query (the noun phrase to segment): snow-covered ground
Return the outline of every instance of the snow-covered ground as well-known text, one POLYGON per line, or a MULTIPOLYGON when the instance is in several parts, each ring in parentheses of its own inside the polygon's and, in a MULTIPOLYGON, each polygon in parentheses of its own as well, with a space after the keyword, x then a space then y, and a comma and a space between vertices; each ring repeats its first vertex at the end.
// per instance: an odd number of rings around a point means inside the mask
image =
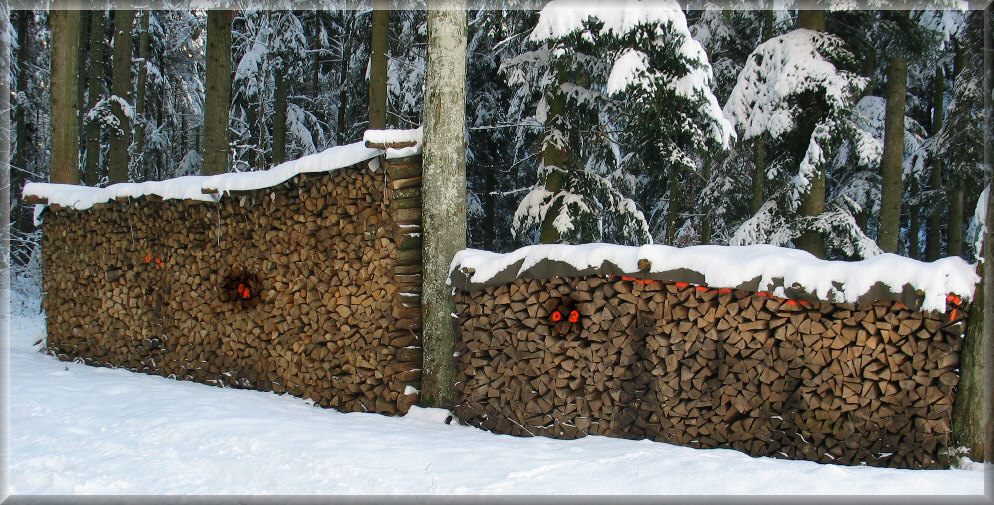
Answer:
POLYGON ((44 318, 16 316, 11 320, 9 425, 10 460, 8 493, 18 494, 621 494, 983 494, 984 473, 976 464, 972 470, 920 471, 840 466, 752 457, 730 450, 697 450, 648 441, 633 441, 596 436, 570 441, 497 435, 466 426, 444 424, 445 411, 415 408, 405 417, 338 412, 313 406, 295 397, 245 390, 225 389, 124 371, 62 362, 37 352, 34 343, 44 337, 44 318))

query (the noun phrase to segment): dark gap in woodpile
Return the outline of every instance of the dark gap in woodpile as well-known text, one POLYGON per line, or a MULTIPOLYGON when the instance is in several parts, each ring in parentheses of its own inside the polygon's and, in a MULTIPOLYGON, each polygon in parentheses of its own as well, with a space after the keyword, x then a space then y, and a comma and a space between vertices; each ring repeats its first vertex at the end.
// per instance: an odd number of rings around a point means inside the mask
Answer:
POLYGON ((947 468, 950 422, 965 312, 953 296, 945 314, 916 312, 895 301, 854 304, 785 300, 765 293, 701 287, 690 284, 624 280, 610 275, 566 278, 525 279, 472 292, 456 290, 460 332, 457 416, 466 423, 499 433, 574 438, 590 434, 660 441, 698 448, 732 448, 751 455, 810 460, 826 463, 912 468, 947 468), (578 321, 567 326, 552 317, 567 299, 579 314, 578 321))

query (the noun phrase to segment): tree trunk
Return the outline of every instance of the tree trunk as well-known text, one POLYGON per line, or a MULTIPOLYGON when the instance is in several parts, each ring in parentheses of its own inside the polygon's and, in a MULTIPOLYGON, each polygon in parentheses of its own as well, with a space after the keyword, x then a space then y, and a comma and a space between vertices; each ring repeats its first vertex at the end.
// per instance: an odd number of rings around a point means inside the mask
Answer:
POLYGON ((960 182, 956 181, 954 186, 949 191, 949 205, 948 244, 948 256, 961 256, 963 249, 964 204, 964 191, 960 182))
MULTIPOLYGON (((753 138, 753 145, 754 167, 752 175, 752 199, 750 207, 750 212, 753 216, 757 213, 764 202, 763 191, 767 167, 766 157, 767 151, 767 139, 765 134, 753 138)), ((772 32, 774 20, 773 11, 765 10, 762 15, 761 42, 768 40, 772 37, 772 32)))
MULTIPOLYGON (((920 253, 919 236, 921 228, 921 224, 919 206, 915 205, 908 205, 909 221, 909 227, 907 243, 907 253, 909 258, 920 259, 920 253)), ((912 179, 910 191, 912 195, 918 195, 920 190, 917 179, 912 179)))
MULTIPOLYGON (((807 217, 814 217, 823 213, 825 205, 825 173, 823 167, 819 167, 812 178, 809 190, 802 198, 798 211, 800 215, 807 217)), ((808 229, 802 232, 794 241, 797 248, 807 251, 820 258, 825 258, 825 241, 823 233, 808 229)), ((818 31, 825 31, 826 20, 824 10, 799 10, 798 15, 798 27, 818 31)), ((810 97, 801 108, 809 111, 805 123, 810 124, 813 136, 814 129, 824 113, 816 97, 810 97)))
MULTIPOLYGON (((939 259, 941 252, 941 242, 942 206, 936 205, 927 218, 927 227, 925 254, 925 260, 932 261, 939 259)), ((936 134, 940 131, 944 118, 944 96, 945 78, 941 66, 936 73, 933 90, 932 102, 933 110, 931 129, 931 136, 936 134)), ((931 160, 931 167, 929 187, 934 191, 941 191, 943 187, 943 160, 937 156, 931 160)), ((945 198, 941 196, 937 200, 944 202, 945 198)))
POLYGON ((279 66, 275 73, 274 105, 272 143, 272 162, 275 166, 286 161, 286 137, 287 125, 286 125, 288 102, 288 90, 289 84, 284 77, 285 67, 279 66))
POLYGON ((3 202, 3 210, 0 214, 0 263, 0 268, 4 269, 0 275, 0 306, 5 310, 0 318, 6 330, 10 321, 8 310, 10 306, 11 264, 11 251, 10 247, 11 231, 11 215, 9 211, 11 202, 10 143, 10 126, 9 121, 11 91, 10 87, 11 63, 11 42, 13 38, 9 7, 6 3, 0 6, 0 49, 3 53, 0 57, 0 75, 4 76, 0 85, 0 110, 7 114, 0 130, 0 166, 5 167, 0 172, 0 202, 3 202))
POLYGON ((30 29, 33 11, 21 10, 17 12, 17 24, 18 50, 17 54, 18 70, 16 85, 17 98, 14 119, 14 125, 16 129, 16 147, 11 162, 12 167, 22 170, 27 170, 28 149, 32 141, 29 137, 27 125, 26 102, 19 98, 27 96, 27 75, 26 66, 29 60, 29 40, 28 33, 30 29))
POLYGON ((348 128, 345 123, 348 121, 349 93, 348 78, 351 65, 352 47, 352 38, 356 22, 355 15, 350 13, 350 22, 347 26, 342 54, 339 88, 339 95, 337 121, 337 131, 336 133, 338 145, 345 145, 348 140, 348 128))
POLYGON ((231 30, 235 11, 225 10, 208 10, 207 23, 207 42, 204 117, 204 151, 202 169, 203 176, 224 173, 229 170, 229 131, 231 92, 231 30))
MULTIPOLYGON (((899 245, 901 205, 903 190, 903 181, 905 101, 907 88, 907 58, 903 56, 891 56, 888 62, 884 97, 886 101, 884 143, 880 167, 881 179, 881 204, 878 232, 878 244, 884 252, 897 253, 899 245)), ((908 17, 908 11, 897 14, 902 17, 908 17)))
POLYGON ((110 136, 108 159, 108 171, 110 183, 129 181, 131 123, 123 108, 124 103, 130 103, 128 99, 131 92, 131 73, 133 45, 132 33, 134 14, 134 10, 116 10, 114 16, 113 67, 112 71, 111 92, 114 99, 111 103, 111 109, 118 123, 116 128, 112 129, 110 136))
MULTIPOLYGON (((994 163, 994 140, 989 132, 994 131, 994 76, 994 5, 988 4, 984 11, 984 50, 983 54, 984 72, 983 86, 984 92, 984 129, 987 133, 984 137, 984 165, 990 170, 994 163)), ((984 265, 983 285, 986 293, 994 293, 994 174, 988 173, 990 177, 985 224, 984 244, 989 244, 983 249, 984 265)), ((994 462, 994 386, 994 366, 981 366, 985 384, 983 401, 987 408, 983 416, 984 462, 994 462)), ((986 302, 983 306, 984 325, 983 330, 983 362, 989 364, 994 363, 994 303, 986 302)))
MULTIPOLYGON (((85 145, 85 140, 84 117, 87 111, 82 106, 86 103, 87 81, 83 77, 86 73, 89 48, 90 44, 90 34, 92 13, 88 10, 84 10, 80 12, 79 37, 79 43, 77 59, 77 97, 78 111, 77 109, 78 132, 80 136, 77 143, 81 146, 85 145)), ((81 165, 79 167, 81 174, 85 174, 85 166, 81 165)))
POLYGON ((456 252, 466 247, 465 99, 467 26, 464 0, 443 0, 444 2, 429 1, 428 22, 428 52, 425 83, 423 205, 424 258, 422 299, 424 359, 421 398, 422 405, 449 408, 453 406, 456 368, 453 357, 457 333, 452 315, 455 311, 450 286, 446 284, 449 266, 456 252))
POLYGON ((151 11, 144 11, 141 17, 141 24, 138 51, 138 62, 139 66, 135 104, 135 148, 133 153, 136 163, 136 174, 143 180, 148 180, 151 176, 144 156, 146 112, 146 97, 148 78, 148 65, 147 61, 150 56, 150 50, 149 27, 151 11))
MULTIPOLYGON (((564 187, 566 154, 564 150, 555 144, 546 142, 543 146, 544 188, 551 193, 556 194, 564 187)), ((566 103, 566 98, 560 87, 566 80, 567 73, 565 69, 559 68, 557 72, 557 79, 550 92, 546 97, 548 108, 546 123, 546 129, 562 129, 566 103)), ((540 227, 540 243, 560 243, 561 235, 554 225, 555 219, 562 210, 562 199, 556 199, 546 212, 540 227)))
MULTIPOLYGON (((104 75, 105 23, 106 16, 104 11, 93 11, 91 15, 90 42, 90 50, 87 80, 88 96, 86 104, 86 111, 90 112, 104 95, 105 91, 104 75)), ((93 121, 84 125, 86 143, 85 154, 85 168, 82 175, 84 184, 94 186, 98 184, 101 178, 100 157, 100 141, 101 125, 99 121, 93 121)))
POLYGON ((374 10, 372 14, 370 74, 369 81, 369 129, 384 129, 386 125, 387 93, 387 73, 389 38, 389 3, 385 0, 374 0, 374 10))
POLYGON ((51 34, 51 161, 50 181, 54 183, 78 184, 80 180, 78 167, 79 161, 78 129, 77 112, 78 108, 76 82, 80 13, 76 10, 51 9, 49 15, 51 34))
POLYGON ((666 234, 665 238, 666 245, 674 245, 676 230, 676 223, 679 206, 678 202, 680 193, 680 177, 674 168, 671 172, 667 180, 668 202, 666 216, 666 234))

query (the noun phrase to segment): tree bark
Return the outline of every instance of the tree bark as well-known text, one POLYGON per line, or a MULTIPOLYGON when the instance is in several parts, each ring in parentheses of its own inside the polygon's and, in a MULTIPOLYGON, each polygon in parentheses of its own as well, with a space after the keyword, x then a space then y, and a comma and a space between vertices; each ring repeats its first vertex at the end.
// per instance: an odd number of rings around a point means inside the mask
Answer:
MULTIPOLYGON (((907 252, 909 258, 920 259, 920 251, 919 236, 921 228, 921 224, 919 206, 915 205, 908 205, 909 219, 909 228, 907 242, 907 252)), ((918 195, 920 190, 918 180, 914 179, 911 183, 910 191, 912 195, 918 195)))
POLYGON ((112 70, 111 95, 116 98, 111 102, 111 109, 118 123, 117 127, 111 130, 107 165, 110 183, 130 181, 129 167, 130 159, 131 123, 124 110, 122 102, 129 103, 129 96, 132 90, 131 75, 133 44, 132 32, 134 16, 134 10, 116 10, 114 16, 113 68, 112 70))
POLYGON ((275 166, 286 161, 286 137, 287 125, 286 125, 288 102, 288 90, 289 84, 284 77, 285 69, 282 65, 277 68, 275 75, 274 106, 273 122, 272 145, 272 162, 275 166))
POLYGON ((146 97, 148 78, 148 65, 147 61, 150 56, 150 50, 149 27, 151 11, 147 10, 141 16, 141 22, 138 50, 138 61, 139 67, 135 103, 135 148, 133 154, 137 161, 136 171, 142 180, 148 180, 151 176, 144 158, 146 111, 146 97))
MULTIPOLYGON (((881 178, 881 205, 878 230, 878 244, 884 252, 897 253, 899 245, 901 205, 903 190, 903 181, 905 101, 907 90, 907 58, 902 55, 889 57, 887 69, 887 79, 884 95, 886 102, 883 151, 880 168, 881 178)), ((908 11, 898 14, 902 17, 908 17, 908 11)))
MULTIPOLYGON (((990 134, 994 129, 994 74, 994 5, 988 4, 983 13, 984 19, 984 50, 983 54, 984 74, 983 84, 984 88, 984 164, 990 177, 985 224, 984 244, 989 244, 983 249, 984 265, 983 285, 986 293, 994 293, 994 169, 994 140, 990 134)), ((984 462, 994 462, 994 366, 980 366, 983 373, 985 411, 983 417, 984 462)), ((987 364, 994 363, 994 303, 988 302, 983 304, 983 363, 987 364)))
POLYGON ((348 78, 351 66, 352 46, 356 22, 356 16, 350 12, 349 24, 347 25, 342 56, 339 87, 339 98, 337 120, 337 144, 342 145, 346 144, 348 140, 348 128, 345 123, 348 121, 349 93, 348 78))
MULTIPOLYGON (((91 15, 90 42, 90 50, 87 80, 88 95, 86 105, 87 113, 92 110, 105 93, 104 72, 105 21, 106 17, 104 11, 93 11, 91 15)), ((84 123, 85 139, 85 162, 83 174, 83 182, 87 185, 94 186, 98 184, 101 178, 100 157, 100 141, 101 125, 99 121, 93 121, 88 124, 84 123)))
MULTIPOLYGON (((825 173, 823 167, 819 167, 812 178, 808 192, 804 195, 798 209, 799 214, 806 217, 814 217, 823 213, 825 206, 825 173)), ((807 251, 820 258, 825 258, 825 238, 822 232, 806 229, 794 241, 797 248, 807 251)), ((800 10, 798 14, 798 27, 818 31, 825 31, 826 21, 825 12, 821 10, 800 10)), ((807 110, 807 116, 804 121, 811 126, 812 136, 817 123, 824 113, 817 99, 810 96, 801 107, 807 110)))
POLYGON ((54 183, 76 184, 80 183, 77 109, 77 65, 80 13, 76 10, 64 10, 53 8, 49 14, 51 33, 51 114, 50 118, 51 130, 51 165, 50 180, 54 183))
POLYGON ((207 42, 204 117, 204 154, 201 174, 206 175, 224 173, 229 170, 229 133, 231 90, 231 33, 234 11, 226 10, 209 10, 207 22, 207 42))
MULTIPOLYGON (((926 236, 925 257, 926 261, 933 261, 939 259, 941 252, 941 236, 942 214, 941 206, 937 205, 927 217, 926 224, 927 232, 926 236)), ((932 103, 933 109, 931 128, 931 134, 935 135, 940 131, 944 118, 944 99, 945 77, 941 66, 936 73, 933 89, 932 103)), ((937 156, 931 160, 931 166, 929 188, 934 191, 941 191, 943 187, 943 160, 937 156)), ((941 196, 937 200, 944 202, 945 198, 941 196)))
MULTIPOLYGON (((947 190, 949 205, 947 233, 948 233, 947 250, 948 256, 961 256, 963 249, 963 232, 965 215, 964 206, 964 194, 963 181, 955 173, 950 175, 947 182, 947 190)), ((964 78, 962 73, 969 63, 969 56, 964 43, 957 43, 955 47, 954 64, 954 74, 957 80, 964 78)))
MULTIPOLYGON (((564 185, 566 152, 556 145, 548 143, 544 145, 543 158, 543 165, 546 172, 543 183, 546 190, 554 194, 562 190, 564 185)), ((546 128, 561 129, 565 112, 566 100, 565 94, 561 90, 561 84, 566 81, 566 70, 558 68, 556 81, 546 98, 548 106, 546 128)), ((560 243, 561 235, 554 225, 555 218, 561 213, 562 205, 561 199, 557 199, 547 210, 540 227, 540 243, 560 243)))
POLYGON ((424 258, 422 300, 424 361, 421 395, 422 405, 449 408, 453 406, 456 367, 453 357, 457 335, 453 316, 455 309, 450 286, 446 284, 450 262, 457 251, 466 247, 465 99, 467 26, 465 0, 444 0, 439 2, 430 1, 428 15, 428 54, 426 66, 424 122, 423 227, 424 238, 423 253, 424 258))
POLYGON ((372 16, 370 73, 369 82, 369 129, 384 129, 386 125, 387 93, 387 77, 389 34, 389 6, 386 0, 375 0, 372 16))
MULTIPOLYGON (((88 55, 90 43, 91 18, 93 13, 88 10, 80 11, 79 42, 77 60, 77 97, 78 111, 77 109, 78 132, 80 136, 78 142, 80 146, 85 145, 85 140, 84 117, 86 113, 82 105, 86 103, 87 84, 87 80, 82 77, 86 75, 88 55)), ((85 174, 85 166, 81 165, 79 167, 81 174, 85 174)))
POLYGON ((16 147, 11 162, 12 167, 22 170, 27 170, 28 148, 31 144, 27 127, 26 102, 21 100, 22 95, 25 99, 27 95, 27 76, 26 65, 29 60, 29 40, 28 33, 30 29, 33 12, 26 10, 19 10, 17 14, 16 26, 18 41, 17 59, 18 63, 18 72, 16 84, 17 99, 14 111, 14 126, 16 130, 16 147))

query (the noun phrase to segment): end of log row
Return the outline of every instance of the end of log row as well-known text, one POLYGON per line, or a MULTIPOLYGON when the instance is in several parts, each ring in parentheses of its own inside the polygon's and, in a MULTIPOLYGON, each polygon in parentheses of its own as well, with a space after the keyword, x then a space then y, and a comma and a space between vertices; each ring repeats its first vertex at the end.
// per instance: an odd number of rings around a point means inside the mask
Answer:
POLYGON ((26 204, 35 204, 48 205, 48 199, 34 195, 25 195, 23 198, 23 202, 26 204))
POLYGON ((415 147, 417 143, 413 141, 391 142, 377 143, 366 141, 364 145, 368 148, 381 149, 393 148, 391 149, 398 149, 411 147, 415 147))
POLYGON ((215 194, 219 193, 218 189, 214 188, 202 187, 201 189, 201 193, 204 194, 215 194))
POLYGON ((638 260, 638 269, 641 271, 646 272, 650 270, 651 268, 651 261, 647 259, 643 258, 638 260))

